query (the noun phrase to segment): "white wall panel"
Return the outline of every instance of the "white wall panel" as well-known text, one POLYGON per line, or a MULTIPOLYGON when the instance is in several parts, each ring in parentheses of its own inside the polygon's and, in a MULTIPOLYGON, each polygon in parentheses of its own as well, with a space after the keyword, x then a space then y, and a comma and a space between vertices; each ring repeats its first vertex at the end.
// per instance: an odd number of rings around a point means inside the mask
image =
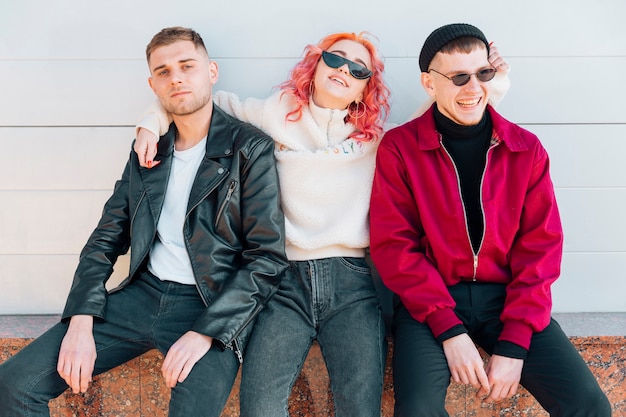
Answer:
POLYGON ((416 56, 425 37, 438 26, 452 22, 468 22, 479 26, 490 39, 495 39, 514 56, 626 56, 626 27, 623 23, 626 5, 622 0, 551 0, 529 0, 522 2, 503 2, 471 7, 463 0, 450 0, 446 2, 420 2, 412 0, 362 0, 358 4, 333 0, 319 0, 312 2, 239 0, 229 1, 179 0, 174 4, 168 0, 110 0, 105 2, 92 0, 4 0, 0 6, 0 56, 15 59, 59 59, 117 57, 121 59, 141 58, 149 38, 162 27, 180 25, 193 27, 202 33, 212 53, 217 57, 297 57, 306 43, 314 42, 328 33, 338 31, 370 31, 380 39, 381 48, 387 56, 416 56))
MULTIPOLYGON (((0 314, 58 314, 62 312, 68 292, 71 286, 72 279, 78 260, 78 255, 0 255, 0 305, 0 314)), ((118 284, 128 273, 129 256, 127 255, 119 258, 114 268, 114 272, 107 284, 107 288, 111 288, 118 284)))
POLYGON ((3 289, 0 293, 0 314, 37 314, 60 313, 63 308, 71 284, 74 271, 78 259, 77 255, 36 256, 22 255, 0 255, 0 283, 3 289))
POLYGON ((134 125, 137 118, 146 104, 152 101, 154 96, 147 83, 148 71, 147 66, 143 60, 111 60, 93 61, 60 60, 44 61, 0 61, 0 72, 14 80, 22 80, 22 82, 8 82, 1 87, 3 100, 0 104, 0 126, 75 126, 134 125), (35 96, 24 99, 27 90, 35 96))
POLYGON ((553 286, 553 304, 555 312, 626 312, 626 298, 624 294, 624 271, 626 271, 626 253, 565 253, 563 261, 562 274, 553 286))
POLYGON ((602 189, 573 188, 571 189, 557 189, 556 194, 559 205, 565 237, 565 251, 572 252, 626 252, 626 220, 624 216, 626 205, 626 188, 602 189))
POLYGON ((9 191, 0 192, 0 197, 3 202, 0 206, 0 254, 76 254, 81 250, 89 236, 96 226, 101 214, 103 205, 111 194, 112 190, 101 191, 9 191))
POLYGON ((112 189, 115 181, 120 177, 130 152, 134 133, 134 127, 87 127, 27 128, 0 128, 0 149, 5 149, 10 151, 0 153, 0 190, 38 190, 42 191, 61 190, 93 190, 112 189))
POLYGON ((616 82, 616 75, 626 73, 626 56, 620 57, 509 57, 512 69, 510 73, 511 88, 499 107, 503 115, 517 123, 573 124, 588 123, 624 123, 625 119, 624 105, 620 97, 626 96, 626 84, 616 82))
POLYGON ((623 159, 626 154, 626 123, 615 125, 539 125, 523 126, 538 136, 549 153, 551 164, 551 175, 556 188, 563 188, 581 187, 590 188, 626 188, 626 164, 623 159))
POLYGON ((211 55, 220 64, 220 79, 216 87, 247 97, 265 97, 286 77, 306 46, 335 31, 368 31, 375 35, 386 64, 386 79, 393 93, 390 123, 402 123, 426 97, 419 83, 417 59, 422 42, 435 27, 452 22, 469 22, 481 27, 512 65, 512 88, 498 109, 507 117, 538 134, 550 154, 554 181, 567 237, 562 278, 555 287, 555 311, 625 311, 623 273, 626 262, 626 218, 626 165, 622 160, 626 150, 626 114, 623 103, 626 87, 618 78, 626 71, 626 3, 622 0, 571 0, 504 2, 482 7, 468 5, 467 1, 419 2, 412 0, 365 0, 358 4, 328 0, 312 2, 237 0, 230 1, 182 0, 175 2, 160 0, 7 0, 0 2, 0 120, 0 262, 0 313, 56 313, 62 308, 80 250, 99 217, 101 209, 126 161, 138 116, 154 98, 146 82, 148 72, 143 49, 153 34, 165 26, 191 26, 202 34, 211 55))

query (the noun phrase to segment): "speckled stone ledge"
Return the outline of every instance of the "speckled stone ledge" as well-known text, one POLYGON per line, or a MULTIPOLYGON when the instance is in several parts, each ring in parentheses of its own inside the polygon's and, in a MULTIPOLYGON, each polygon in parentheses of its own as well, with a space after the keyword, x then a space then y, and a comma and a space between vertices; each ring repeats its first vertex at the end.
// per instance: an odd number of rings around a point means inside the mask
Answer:
MULTIPOLYGON (((50 404, 52 417, 86 417, 90 416, 113 417, 166 417, 169 391, 164 385, 159 371, 163 356, 155 351, 151 351, 113 370, 95 378, 90 390, 85 395, 77 395, 67 392, 50 404)), ((577 313, 573 314, 554 314, 585 360, 607 394, 612 405, 614 417, 626 417, 626 313, 577 313)), ((332 415, 332 399, 329 389, 327 375, 319 347, 314 344, 297 381, 290 399, 290 412, 292 417, 328 417, 332 415)), ((548 416, 529 393, 523 389, 511 399, 498 404, 484 404, 474 396, 475 389, 454 383, 448 389, 447 408, 452 417, 537 416, 548 416)), ((58 320, 58 316, 0 316, 0 363, 16 353, 32 339, 40 334, 58 320)), ((386 417, 393 415, 393 388, 390 361, 385 373, 383 402, 381 416, 386 417)), ((239 417, 238 405, 238 379, 221 417, 239 417)))

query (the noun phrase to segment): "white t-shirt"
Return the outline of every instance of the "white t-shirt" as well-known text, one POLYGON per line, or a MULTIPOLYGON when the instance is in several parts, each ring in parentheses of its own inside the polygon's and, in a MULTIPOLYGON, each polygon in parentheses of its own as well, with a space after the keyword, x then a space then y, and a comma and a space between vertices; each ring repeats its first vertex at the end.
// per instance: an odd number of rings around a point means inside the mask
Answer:
POLYGON ((183 151, 174 151, 172 166, 165 195, 164 202, 157 226, 157 238, 150 252, 148 268, 151 273, 163 280, 178 282, 184 284, 196 285, 188 253, 185 244, 183 234, 183 228, 190 192, 200 164, 205 155, 207 138, 206 137, 193 147, 183 151))

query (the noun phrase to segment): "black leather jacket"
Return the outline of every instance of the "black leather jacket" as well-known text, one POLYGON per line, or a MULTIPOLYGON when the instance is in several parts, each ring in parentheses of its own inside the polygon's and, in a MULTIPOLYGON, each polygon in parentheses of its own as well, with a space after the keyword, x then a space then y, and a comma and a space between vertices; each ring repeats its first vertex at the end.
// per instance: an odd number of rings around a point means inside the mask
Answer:
MULTIPOLYGON (((284 248, 284 217, 280 207, 278 178, 275 164, 273 140, 263 132, 226 114, 219 107, 214 106, 207 142, 206 154, 200 166, 189 197, 187 214, 184 226, 184 238, 199 292, 207 308, 190 330, 213 337, 216 346, 232 348, 240 355, 251 328, 250 324, 276 290, 287 266, 284 248)), ((173 123, 167 134, 160 138, 156 159, 162 162, 152 169, 140 168, 136 154, 132 150, 121 179, 117 181, 113 194, 106 203, 99 223, 82 251, 63 315, 64 321, 77 314, 93 315, 96 319, 106 320, 105 309, 108 293, 105 287, 118 257, 131 249, 129 275, 113 292, 124 288, 144 269, 154 241, 172 162, 176 129, 173 123)))

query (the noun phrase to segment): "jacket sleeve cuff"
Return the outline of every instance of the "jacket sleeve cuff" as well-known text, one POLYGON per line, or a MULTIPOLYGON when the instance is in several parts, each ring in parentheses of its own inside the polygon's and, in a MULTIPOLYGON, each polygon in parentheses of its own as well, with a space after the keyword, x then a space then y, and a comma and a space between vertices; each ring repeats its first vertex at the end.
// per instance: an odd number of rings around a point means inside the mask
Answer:
POLYGON ((529 325, 520 321, 509 320, 504 322, 503 329, 498 340, 501 341, 507 341, 518 345, 527 350, 529 349, 533 331, 529 325))
POLYGON ((443 308, 434 311, 426 317, 426 323, 430 328, 434 335, 436 339, 445 332, 449 331, 454 327, 463 324, 456 314, 452 308, 443 308))

